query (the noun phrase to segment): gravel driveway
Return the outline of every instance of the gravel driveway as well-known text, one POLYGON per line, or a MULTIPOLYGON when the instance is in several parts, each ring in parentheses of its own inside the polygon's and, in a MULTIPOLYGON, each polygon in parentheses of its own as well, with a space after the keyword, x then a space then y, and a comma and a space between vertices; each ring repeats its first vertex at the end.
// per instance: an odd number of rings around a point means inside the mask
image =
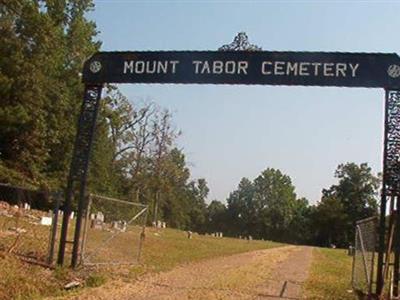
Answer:
POLYGON ((308 247, 288 246, 239 254, 216 258, 180 266, 175 268, 170 271, 157 274, 149 274, 130 284, 112 281, 97 289, 90 289, 75 299, 111 299, 136 300, 201 299, 301 299, 301 286, 307 278, 312 258, 312 248, 308 247))

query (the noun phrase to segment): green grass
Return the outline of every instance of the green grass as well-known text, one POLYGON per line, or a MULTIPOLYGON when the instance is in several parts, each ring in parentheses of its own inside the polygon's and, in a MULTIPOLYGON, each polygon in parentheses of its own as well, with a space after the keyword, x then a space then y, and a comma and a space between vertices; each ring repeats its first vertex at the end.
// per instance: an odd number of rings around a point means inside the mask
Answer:
POLYGON ((197 235, 195 234, 192 239, 188 239, 185 232, 171 229, 160 230, 151 229, 147 231, 142 260, 143 265, 147 270, 156 271, 162 271, 170 269, 178 264, 185 263, 218 256, 227 255, 255 250, 264 249, 282 246, 282 244, 268 241, 250 241, 231 238, 217 238, 209 236, 197 235))
MULTIPOLYGON (((0 256, 0 299, 41 299, 41 298, 52 294, 60 289, 60 281, 57 277, 57 273, 39 266, 26 263, 11 255, 6 255, 4 256, 0 256)), ((71 276, 64 275, 63 278, 66 282, 71 276)))
POLYGON ((313 254, 313 261, 308 279, 304 288, 306 299, 312 299, 353 300, 357 297, 351 292, 351 281, 352 257, 348 256, 346 250, 340 249, 315 248, 313 254))
MULTIPOLYGON (((22 215, 18 217, 13 216, 13 217, 0 216, 0 250, 9 251, 11 247, 14 248, 13 252, 24 255, 44 261, 46 259, 48 252, 48 245, 50 230, 50 226, 39 225, 37 220, 40 220, 40 216, 35 216, 36 218, 34 221, 26 216, 22 215), (13 230, 17 228, 24 231, 19 234, 13 230)), ((42 215, 46 215, 44 212, 42 215)))
MULTIPOLYGON (((168 270, 178 265, 209 258, 255 250, 281 246, 281 244, 267 241, 251 241, 229 238, 217 238, 195 234, 192 239, 188 239, 185 232, 172 229, 158 229, 148 228, 146 232, 146 238, 144 242, 141 264, 134 266, 122 266, 91 269, 84 268, 74 272, 66 268, 58 268, 51 270, 39 266, 23 263, 12 255, 3 254, 0 258, 0 299, 40 299, 46 296, 64 296, 68 297, 79 293, 79 289, 94 287, 104 284, 108 280, 117 278, 131 281, 139 275, 152 272, 158 272, 168 270), (63 286, 70 281, 78 279, 84 284, 82 288, 68 292, 63 290, 63 286)), ((119 247, 137 247, 131 240, 123 238, 119 240, 121 244, 115 242, 111 243, 109 248, 104 253, 111 252, 119 247)))

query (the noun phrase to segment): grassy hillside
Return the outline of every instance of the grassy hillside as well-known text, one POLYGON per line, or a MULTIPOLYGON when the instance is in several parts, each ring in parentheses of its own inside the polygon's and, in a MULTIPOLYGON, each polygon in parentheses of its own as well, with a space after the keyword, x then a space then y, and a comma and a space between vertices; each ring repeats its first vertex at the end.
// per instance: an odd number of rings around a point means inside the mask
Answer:
MULTIPOLYGON (((157 230, 152 228, 148 228, 143 250, 142 260, 140 266, 107 268, 93 270, 81 269, 74 273, 67 269, 48 270, 41 267, 27 264, 20 261, 9 255, 3 254, 0 258, 0 299, 39 299, 46 296, 64 295, 70 293, 63 291, 63 286, 71 280, 79 279, 86 286, 97 286, 113 278, 122 278, 131 280, 137 276, 145 273, 162 271, 170 269, 177 265, 193 261, 243 252, 280 246, 282 244, 266 241, 250 241, 228 238, 219 238, 194 234, 193 239, 188 239, 185 232, 172 229, 157 230)), ((73 291, 74 295, 78 291, 73 291)))
POLYGON ((217 238, 209 236, 197 235, 195 234, 191 240, 187 238, 186 233, 181 231, 170 229, 163 231, 158 231, 151 228, 147 233, 144 249, 143 260, 144 266, 153 271, 160 271, 169 269, 178 264, 189 262, 212 257, 268 248, 282 246, 282 244, 269 241, 251 241, 229 238, 217 238))

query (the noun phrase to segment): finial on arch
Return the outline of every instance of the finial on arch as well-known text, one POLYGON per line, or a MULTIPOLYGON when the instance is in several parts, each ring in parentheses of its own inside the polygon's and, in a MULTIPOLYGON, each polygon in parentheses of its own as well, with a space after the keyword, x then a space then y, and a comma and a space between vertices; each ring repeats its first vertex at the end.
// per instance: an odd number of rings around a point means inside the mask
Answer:
POLYGON ((246 33, 244 32, 239 32, 234 39, 232 43, 224 45, 217 50, 220 51, 262 51, 262 48, 256 45, 252 44, 248 41, 248 37, 246 33))

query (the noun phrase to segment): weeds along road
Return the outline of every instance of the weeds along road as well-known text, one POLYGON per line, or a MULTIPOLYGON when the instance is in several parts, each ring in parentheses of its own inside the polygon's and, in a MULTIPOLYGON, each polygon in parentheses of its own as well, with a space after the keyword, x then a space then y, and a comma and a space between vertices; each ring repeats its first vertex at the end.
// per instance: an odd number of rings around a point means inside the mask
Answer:
POLYGON ((250 252, 206 260, 177 267, 170 271, 157 274, 149 274, 130 284, 119 282, 110 282, 103 286, 86 292, 75 299, 128 299, 132 300, 141 299, 255 299, 301 299, 301 286, 307 278, 312 258, 312 248, 308 247, 288 246, 250 252))

